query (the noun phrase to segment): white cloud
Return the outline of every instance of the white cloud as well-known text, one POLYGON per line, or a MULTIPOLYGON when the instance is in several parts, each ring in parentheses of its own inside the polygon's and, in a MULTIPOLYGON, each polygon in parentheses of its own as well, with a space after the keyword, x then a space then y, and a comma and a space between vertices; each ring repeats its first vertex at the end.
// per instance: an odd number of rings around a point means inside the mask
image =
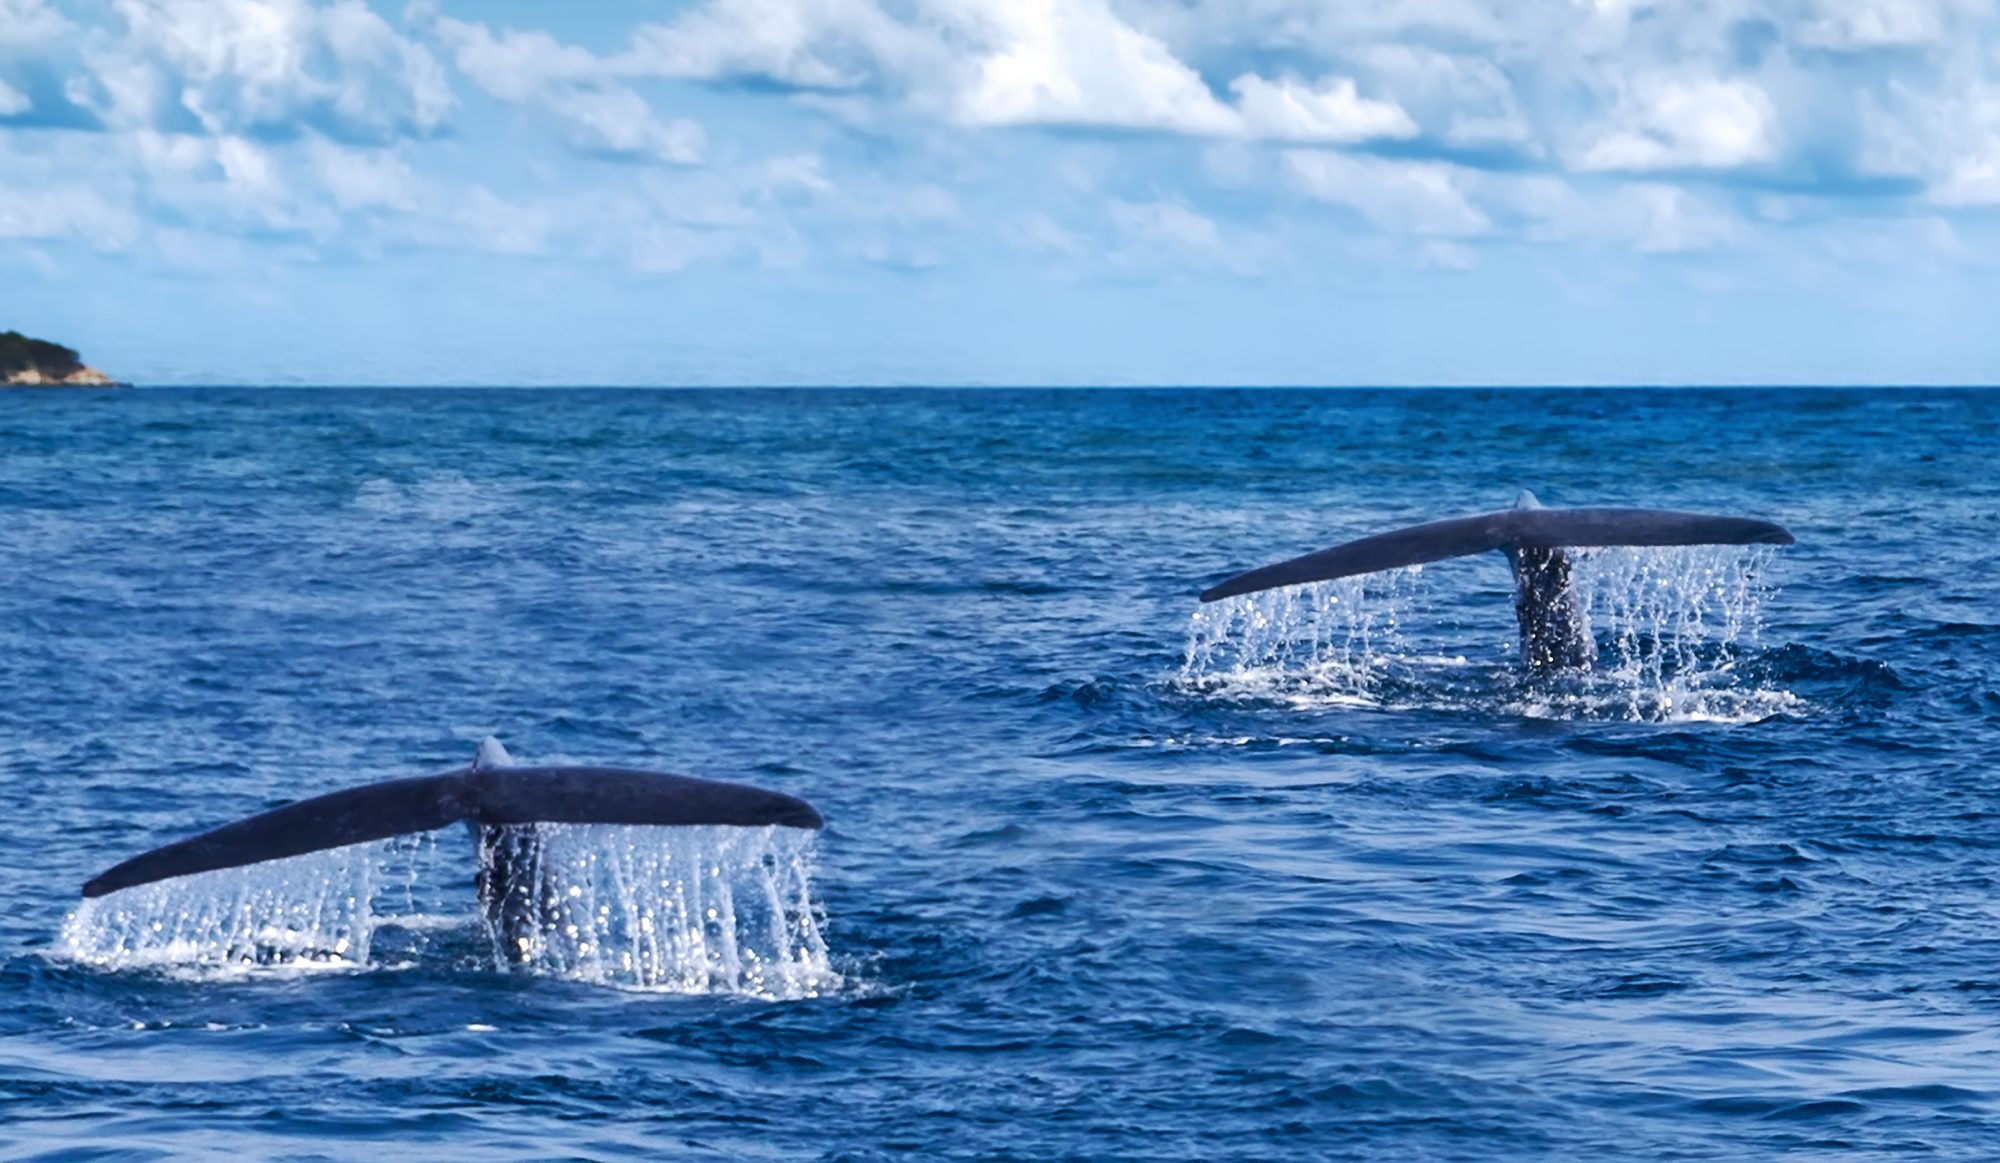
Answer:
POLYGON ((1251 73, 1231 82, 1248 134, 1257 137, 1304 143, 1350 144, 1377 138, 1406 139, 1418 135, 1417 123, 1398 104, 1361 97, 1352 78, 1328 77, 1316 88, 1291 79, 1270 81, 1251 73))
POLYGON ((579 152, 686 165, 701 163, 706 151, 706 137, 698 123, 681 117, 663 121, 639 93, 611 79, 617 73, 614 64, 583 49, 563 44, 544 32, 504 29, 497 37, 486 25, 439 17, 433 29, 453 53, 455 63, 475 84, 498 100, 534 111, 553 125, 566 143, 579 152))
POLYGON ((771 266, 794 265, 802 248, 790 212, 811 209, 836 191, 815 157, 788 155, 745 166, 645 170, 615 184, 541 193, 505 193, 483 185, 449 200, 429 199, 401 229, 420 244, 512 256, 604 264, 645 273, 668 274, 699 264, 739 258, 771 266))
POLYGON ((1606 124, 1580 153, 1576 163, 1581 170, 1639 172, 1684 169, 1733 169, 1772 161, 1777 155, 1776 117, 1768 96, 1754 84, 1740 80, 1694 80, 1655 75, 1624 86, 1606 124))
POLYGON ((43 61, 54 55, 54 46, 70 34, 73 26, 43 0, 0 0, 0 117, 13 117, 30 112, 35 104, 26 91, 9 81, 20 82, 19 73, 32 63, 43 61))
POLYGON ((0 0, 0 48, 32 47, 51 41, 65 34, 71 27, 70 22, 44 0, 0 0))
POLYGON ((1313 199, 1348 206, 1381 231, 1392 234, 1446 237, 1481 235, 1493 225, 1487 216, 1470 200, 1462 186, 1463 170, 1449 164, 1351 156, 1323 150, 1290 150, 1283 156, 1294 187, 1313 199))
MULTIPOLYGON (((1268 239, 1239 227, 1232 228, 1174 199, 1131 201, 1113 199, 1106 207, 1113 231, 1101 255, 1110 270, 1146 270, 1187 268, 1250 276, 1263 268, 1270 257, 1268 239)), ((1058 242, 1060 234, 1044 241, 1058 242)))
POLYGON ((528 103, 549 90, 563 86, 589 83, 602 77, 607 69, 595 55, 583 49, 561 43, 544 31, 504 29, 496 37, 486 25, 447 18, 436 18, 432 28, 453 55, 455 66, 487 93, 509 104, 528 103))
POLYGON ((0 135, 0 147, 14 139, 27 146, 10 151, 0 148, 0 172, 8 172, 10 233, 79 241, 96 248, 124 250, 153 245, 155 229, 167 220, 223 236, 248 232, 321 232, 337 226, 337 217, 296 192, 282 155, 243 137, 209 137, 141 130, 125 134, 0 135))
POLYGON ((316 137, 306 144, 307 163, 336 206, 344 211, 376 209, 406 212, 416 209, 420 198, 420 181, 412 167, 393 151, 351 149, 316 137))
POLYGON ((1122 234, 1141 245, 1161 245, 1198 250, 1215 250, 1221 247, 1221 237, 1215 222, 1175 202, 1135 203, 1113 200, 1109 209, 1113 221, 1122 234))
POLYGON ((56 240, 74 237, 102 250, 121 249, 131 244, 143 230, 140 220, 127 209, 115 205, 86 185, 47 185, 33 189, 0 189, 0 239, 56 240))
MULTIPOLYGON (((0 0, 0 115, 12 136, 35 136, 27 126, 102 124, 101 143, 108 204, 178 222, 187 236, 283 232, 304 240, 369 237, 636 264, 660 271, 730 255, 786 264, 840 252, 911 269, 964 255, 949 233, 1117 267, 1148 251, 1238 270, 1246 247, 1283 234, 1299 195, 1353 212, 1309 217, 1376 240, 1380 251, 1444 270, 1497 259, 1508 240, 1670 254, 1749 245, 1847 213, 1859 188, 1872 215, 1957 217, 2000 200, 2000 29, 1991 0, 1728 0, 1682 5, 1634 0, 702 0, 586 49, 554 30, 444 17, 420 1, 402 15, 355 0, 105 0, 82 28, 43 0, 0 0), (454 111, 453 83, 482 106, 497 101, 548 132, 513 165, 454 176, 460 144, 427 145, 454 111), (732 111, 702 127, 670 107, 702 82, 725 82, 693 99, 732 111), (564 166, 549 145, 588 155, 668 164, 644 169, 564 166)), ((15 196, 11 222, 81 237, 45 200, 15 196)))
POLYGON ((5 138, 0 136, 0 166, 11 178, 0 186, 0 239, 49 241, 76 240, 99 250, 121 250, 131 246, 144 232, 144 221, 122 197, 116 182, 99 180, 98 174, 77 174, 67 161, 29 156, 5 148, 5 138))
POLYGON ((888 17, 872 0, 713 0, 671 22, 645 25, 636 30, 620 68, 633 73, 701 79, 755 77, 805 89, 846 91, 910 72, 935 59, 939 46, 927 32, 888 17))
POLYGON ((1661 254, 1708 250, 1738 241, 1741 233, 1738 221, 1732 216, 1702 201, 1684 188, 1647 183, 1633 188, 1628 197, 1636 222, 1635 250, 1640 253, 1661 254))
POLYGON ((1418 252, 1418 265, 1430 269, 1462 272, 1478 268, 1478 257, 1471 249, 1458 243, 1440 239, 1425 242, 1418 252))
POLYGON ((1551 175, 1533 174, 1484 173, 1467 175, 1464 184, 1475 199, 1510 233, 1524 241, 1549 246, 1588 245, 1609 247, 1641 254, 1668 254, 1710 250, 1748 243, 1749 231, 1739 216, 1726 204, 1665 182, 1592 177, 1575 181, 1551 175))
POLYGON ((560 221, 560 216, 547 206, 509 201, 481 184, 473 188, 460 205, 456 220, 425 227, 427 232, 442 229, 443 234, 450 239, 490 253, 520 256, 539 256, 551 250, 551 239, 560 221))
MULTIPOLYGON (((1920 179, 1931 165, 1932 148, 1920 135, 1916 117, 1911 116, 1907 90, 1892 82, 1886 95, 1903 109, 1893 109, 1875 94, 1862 94, 1856 116, 1856 164, 1863 173, 1873 176, 1920 179)), ((1937 108, 1926 102, 1922 117, 1934 129, 1938 121, 1937 108)))
POLYGON ((333 208, 320 200, 293 171, 291 150, 276 150, 240 136, 198 136, 140 131, 112 142, 136 147, 128 162, 141 204, 192 227, 223 235, 248 231, 289 233, 325 237, 337 232, 341 223, 333 208))
POLYGON ((1360 58, 1381 91, 1392 93, 1416 121, 1450 144, 1464 146, 1528 144, 1533 133, 1520 108, 1511 81, 1492 59, 1481 56, 1455 55, 1420 45, 1386 44, 1368 49, 1360 58))
POLYGON ((1083 235, 1062 225, 1045 212, 1033 211, 1022 215, 1006 229, 1005 237, 1011 243, 1032 253, 1065 258, 1079 258, 1087 252, 1088 245, 1083 235))
MULTIPOLYGON (((924 112, 970 127, 1036 126, 1120 129, 1332 143, 1415 136, 1418 127, 1395 102, 1361 96, 1352 77, 1330 76, 1316 85, 1243 73, 1230 84, 1236 104, 1221 100, 1202 75, 1102 0, 918 0, 905 19, 895 19, 870 0, 712 0, 672 23, 645 26, 635 32, 630 49, 606 64, 618 73, 708 79, 756 77, 794 88, 824 91, 877 90, 924 112)), ((849 125, 867 121, 850 101, 826 107, 849 125)))
POLYGON ((1876 49, 1921 47, 1937 43, 1945 35, 1946 19, 1940 5, 1929 0, 1822 0, 1816 10, 1802 20, 1798 33, 1800 42, 1813 47, 1852 52, 1876 49))
POLYGON ((1101 0, 1016 0, 988 5, 980 14, 981 38, 993 46, 979 55, 954 105, 957 120, 975 126, 1055 125, 1140 129, 1200 134, 1226 134, 1238 129, 1238 116, 1214 97, 1198 73, 1176 58, 1160 41, 1123 23, 1101 0))
POLYGON ((455 103, 440 65, 425 48, 401 36, 358 0, 342 0, 322 8, 300 0, 118 0, 115 9, 124 27, 121 35, 96 34, 85 54, 86 71, 68 84, 69 96, 115 127, 159 127, 182 115, 208 133, 297 133, 302 126, 341 136, 378 139, 437 131, 455 103))
POLYGON ((564 124, 568 141, 581 151, 647 158, 678 165, 697 165, 704 156, 707 141, 699 124, 681 117, 666 122, 655 116, 646 101, 630 89, 614 86, 560 90, 550 95, 544 107, 564 124))
POLYGON ((1860 124, 1862 140, 1860 163, 1868 173, 1915 179, 1927 184, 1926 200, 1938 206, 1961 207, 2000 205, 2000 86, 1983 79, 1956 87, 1950 95, 1941 97, 1899 82, 1890 84, 1881 97, 1864 100, 1860 124))
POLYGON ((806 154, 794 154, 769 158, 760 166, 761 184, 768 191, 795 189, 818 194, 831 193, 835 187, 826 174, 823 160, 816 155, 806 154))

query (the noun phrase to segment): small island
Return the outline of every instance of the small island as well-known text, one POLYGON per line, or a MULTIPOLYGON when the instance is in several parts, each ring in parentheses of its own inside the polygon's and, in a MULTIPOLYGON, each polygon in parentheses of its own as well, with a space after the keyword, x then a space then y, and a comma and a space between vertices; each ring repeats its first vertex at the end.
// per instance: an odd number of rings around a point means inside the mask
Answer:
POLYGON ((0 387, 60 386, 79 387, 115 387, 126 386, 81 362, 78 352, 60 344, 28 337, 16 331, 0 332, 0 387))

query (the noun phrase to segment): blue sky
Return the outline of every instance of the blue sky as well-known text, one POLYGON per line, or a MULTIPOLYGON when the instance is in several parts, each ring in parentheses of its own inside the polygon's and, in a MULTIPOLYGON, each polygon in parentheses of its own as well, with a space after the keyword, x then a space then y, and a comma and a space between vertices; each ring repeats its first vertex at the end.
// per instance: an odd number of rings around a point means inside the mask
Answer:
POLYGON ((2000 6, 1993 0, 708 0, 681 4, 409 3, 297 0, 0 0, 0 323, 74 344, 105 370, 147 383, 1325 383, 1994 382, 2000 348, 2000 6))

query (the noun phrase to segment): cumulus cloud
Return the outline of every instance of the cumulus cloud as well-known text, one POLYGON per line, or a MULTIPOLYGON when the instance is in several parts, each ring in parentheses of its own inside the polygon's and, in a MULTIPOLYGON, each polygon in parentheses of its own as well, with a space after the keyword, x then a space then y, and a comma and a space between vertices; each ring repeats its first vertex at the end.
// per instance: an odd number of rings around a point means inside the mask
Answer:
POLYGON ((449 205, 438 205, 406 226, 412 238, 425 244, 505 255, 608 262, 641 272, 670 273, 700 263, 739 257, 773 265, 789 265, 797 249, 795 230, 779 208, 791 196, 817 197, 827 186, 813 162, 797 157, 733 169, 649 170, 636 180, 612 186, 527 194, 499 192, 483 185, 449 205))
POLYGON ((1495 220, 1497 228, 1525 241, 1552 246, 1586 245, 1645 255, 1662 255, 1706 251, 1739 245, 1749 240, 1750 230, 1731 202, 1657 180, 1621 181, 1598 177, 1571 179, 1539 174, 1482 173, 1462 175, 1462 184, 1472 199, 1495 220))
POLYGON ((1633 220, 1635 249, 1641 253, 1665 254, 1709 249, 1731 242, 1737 237, 1740 227, 1736 218, 1705 203, 1687 190, 1679 187, 1644 183, 1631 189, 1625 196, 1633 220))
POLYGON ((456 67, 490 95, 510 104, 524 104, 556 88, 593 83, 603 77, 607 69, 597 56, 579 47, 563 44, 545 31, 503 29, 497 36, 484 24, 439 17, 431 25, 441 42, 452 51, 456 67))
POLYGON ((1316 87, 1289 79, 1273 81, 1248 73, 1231 82, 1231 91, 1236 95, 1245 127, 1250 136, 1302 143, 1350 144, 1378 138, 1405 139, 1418 135, 1418 125, 1397 103, 1361 97, 1352 78, 1330 77, 1316 87))
MULTIPOLYGON (((1224 101, 1203 75, 1173 53, 1159 38, 1131 23, 1103 0, 919 0, 898 20, 872 0, 709 0, 674 22, 643 26, 634 33, 629 49, 606 65, 619 73, 714 80, 752 78, 805 91, 874 91, 905 101, 915 110, 966 126, 1114 129, 1210 136, 1243 136, 1320 144, 1415 136, 1418 127, 1395 102, 1361 95, 1353 78, 1329 75, 1317 83, 1243 72, 1227 86, 1236 100, 1224 101)), ((853 121, 851 105, 825 106, 853 121)))
POLYGON ((1813 47, 1846 52, 1921 47, 1937 43, 1943 37, 1947 22, 1942 5, 1931 0, 1823 0, 1800 23, 1798 34, 1801 43, 1813 47))
POLYGON ((1530 145, 1532 131, 1522 111, 1512 82, 1493 60, 1479 56, 1449 53, 1422 45, 1386 44, 1372 47, 1357 56, 1360 66, 1382 92, 1393 93, 1402 108, 1432 135, 1448 145, 1466 147, 1530 145))
POLYGON ((306 160, 319 185, 325 190, 335 206, 344 211, 368 210, 411 211, 418 207, 423 183, 412 166, 393 150, 369 150, 349 148, 316 137, 306 144, 306 160))
POLYGON ((38 102, 32 92, 35 82, 46 82, 50 61, 61 54, 63 44, 75 36, 75 27, 43 0, 0 0, 0 125, 36 111, 38 102))
POLYGON ((1062 225, 1046 212, 1032 211, 1019 216, 1010 224, 1005 232, 1006 241, 1033 254, 1063 258, 1080 258, 1091 250, 1089 242, 1083 234, 1062 225))
POLYGON ((508 104, 525 107, 552 124, 572 148, 584 153, 685 165, 699 164, 706 151, 706 136, 698 124, 686 118, 661 119, 646 100, 628 86, 615 82, 613 64, 583 49, 560 43, 544 32, 505 29, 496 35, 486 25, 439 17, 433 25, 438 37, 452 50, 457 67, 487 93, 508 104))
POLYGON ((1221 247, 1220 231, 1212 220, 1177 203, 1171 202, 1135 203, 1113 200, 1109 208, 1113 221, 1119 230, 1128 237, 1147 244, 1159 244, 1196 250, 1215 250, 1221 247))
POLYGON ((1125 24, 1099 0, 1019 0, 1015 3, 989 5, 981 14, 979 38, 993 46, 978 55, 953 107, 959 121, 980 126, 1030 125, 1086 126, 1209 134, 1231 133, 1239 126, 1236 116, 1213 95, 1199 74, 1175 57, 1160 41, 1125 24))
POLYGON ((1731 169, 1771 162, 1777 157, 1778 141, 1774 110, 1768 96, 1755 84, 1741 80, 1693 80, 1672 76, 1652 76, 1625 86, 1605 125, 1581 151, 1576 162, 1583 170, 1652 171, 1684 169, 1731 169))
POLYGON ((155 242, 155 228, 168 222, 221 237, 251 232, 263 234, 325 230, 338 224, 337 215, 299 195, 286 174, 286 161, 265 145, 237 136, 213 137, 139 130, 124 134, 0 135, 0 169, 10 174, 0 234, 75 241, 99 250, 131 250, 155 242))
POLYGON ((1478 267, 1478 257, 1471 249, 1461 244, 1447 240, 1438 239, 1425 242, 1417 252, 1418 265, 1429 269, 1460 272, 1473 270, 1478 267))
POLYGON ((1038 241, 1043 254, 1066 258, 1089 257, 1094 249, 1109 268, 1127 271, 1200 270, 1248 277, 1266 268, 1270 257, 1269 240, 1260 234, 1206 215, 1178 200, 1161 198, 1143 201, 1111 200, 1106 207, 1113 235, 1093 247, 1064 249, 1065 233, 1058 227, 1051 233, 1045 229, 1054 223, 1043 223, 1038 241))
POLYGON ((374 141, 437 132, 455 103, 442 67, 425 47, 401 35, 359 0, 342 0, 321 8, 301 0, 117 0, 114 10, 123 29, 94 34, 84 52, 84 67, 66 85, 66 96, 113 128, 193 129, 212 134, 295 135, 307 129, 342 138, 374 141))
POLYGON ((178 229, 334 238, 346 230, 420 244, 598 256, 665 271, 725 256, 785 266, 830 253, 912 270, 951 265, 975 237, 1056 258, 1065 272, 1157 253, 1214 269, 1252 269, 1245 247, 1301 221, 1378 240, 1376 249, 1433 269, 1464 269, 1513 242, 1681 255, 1755 243, 1785 221, 1852 214, 1953 217, 2000 203, 2000 31, 1990 0, 1727 0, 1683 6, 1636 0, 908 0, 693 0, 674 13, 579 44, 556 9, 545 27, 507 27, 460 0, 421 0, 399 13, 388 0, 122 0, 60 14, 48 0, 0 0, 0 136, 57 126, 98 129, 99 212, 66 216, 18 190, 7 205, 16 236, 117 237, 107 205, 175 221, 178 229), (437 142, 484 120, 456 114, 459 98, 547 130, 516 143, 523 165, 454 172, 469 151, 437 142), (558 150, 658 167, 563 166, 558 150), (728 110, 702 125, 673 107, 728 110), (799 225, 814 220, 842 241, 829 244, 799 225))
POLYGON ((543 107, 564 126, 569 142, 579 150, 616 156, 646 158, 671 164, 694 165, 704 159, 706 136, 698 124, 686 118, 659 119, 644 99, 627 87, 601 86, 561 90, 550 94, 543 107))
POLYGON ((1323 150, 1292 150, 1284 158, 1294 186, 1312 199, 1347 206, 1379 230, 1392 234, 1446 237, 1478 235, 1489 230, 1492 221, 1467 197, 1462 169, 1448 164, 1350 156, 1323 150))
POLYGON ((44 0, 0 0, 0 50, 16 50, 36 47, 52 42, 71 30, 70 22, 44 0))
POLYGON ((938 43, 925 31, 889 17, 873 0, 713 0, 671 22, 642 25, 636 30, 622 66, 636 73, 695 79, 759 78, 805 90, 850 90, 878 84, 938 64, 938 43))
POLYGON ((1881 96, 1865 101, 1861 122, 1863 139, 1862 166, 1871 173, 1917 180, 1926 187, 1926 199, 1937 205, 1957 207, 2000 205, 2000 86, 1981 80, 1965 84, 1946 97, 1937 97, 1903 84, 1891 84, 1881 96))
POLYGON ((144 218, 131 203, 127 183, 116 172, 106 172, 69 148, 24 147, 12 135, 0 133, 0 169, 9 179, 0 183, 0 240, 43 242, 74 241, 97 250, 116 251, 131 246, 144 232, 144 218))

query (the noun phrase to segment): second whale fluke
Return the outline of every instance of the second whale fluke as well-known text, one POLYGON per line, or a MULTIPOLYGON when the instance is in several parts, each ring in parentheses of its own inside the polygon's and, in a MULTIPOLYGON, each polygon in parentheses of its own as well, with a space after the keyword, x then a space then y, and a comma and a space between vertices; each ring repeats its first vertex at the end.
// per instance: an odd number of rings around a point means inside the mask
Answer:
POLYGON ((1201 602, 1211 602, 1249 593, 1418 565, 1453 557, 1497 551, 1507 554, 1515 577, 1516 607, 1523 661, 1534 670, 1588 668, 1595 655, 1571 581, 1571 561, 1565 550, 1589 547, 1794 544, 1794 536, 1781 526, 1765 520, 1664 510, 1624 508, 1544 509, 1530 492, 1523 489, 1512 509, 1444 520, 1378 534, 1235 575, 1200 593, 1201 602))

